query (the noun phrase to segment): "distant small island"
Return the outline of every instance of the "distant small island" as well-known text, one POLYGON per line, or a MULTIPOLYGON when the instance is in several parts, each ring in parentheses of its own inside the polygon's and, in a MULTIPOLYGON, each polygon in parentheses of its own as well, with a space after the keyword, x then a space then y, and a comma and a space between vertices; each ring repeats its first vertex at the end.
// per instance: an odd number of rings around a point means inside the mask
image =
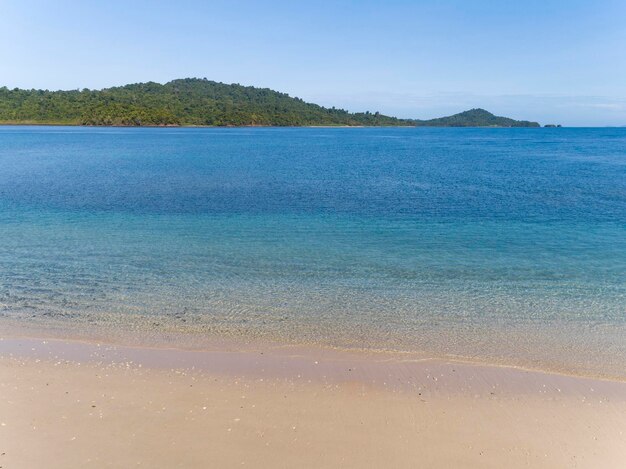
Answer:
POLYGON ((271 89, 221 83, 205 79, 190 78, 174 80, 163 84, 152 82, 133 84, 99 90, 88 89, 63 91, 31 90, 0 88, 0 124, 33 124, 101 126, 421 126, 444 127, 541 127, 537 122, 521 121, 495 115, 483 109, 473 109, 450 116, 427 120, 402 119, 368 111, 352 113, 342 109, 322 107, 271 89))

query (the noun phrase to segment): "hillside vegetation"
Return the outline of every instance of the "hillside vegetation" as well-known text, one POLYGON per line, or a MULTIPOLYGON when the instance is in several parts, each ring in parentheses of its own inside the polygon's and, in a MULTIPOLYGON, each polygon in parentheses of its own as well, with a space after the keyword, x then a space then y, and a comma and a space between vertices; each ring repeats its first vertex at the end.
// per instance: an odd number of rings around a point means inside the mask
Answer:
POLYGON ((220 83, 203 79, 180 79, 163 84, 148 82, 98 90, 47 91, 0 88, 0 123, 15 124, 117 125, 122 126, 303 126, 316 125, 349 126, 539 126, 535 122, 518 121, 496 116, 483 110, 476 109, 452 116, 424 121, 391 117, 375 112, 351 113, 342 109, 326 108, 270 89, 220 83))
POLYGON ((520 121, 504 117, 497 116, 483 109, 472 109, 451 116, 422 121, 418 121, 418 125, 427 126, 452 127, 539 127, 538 122, 520 121))

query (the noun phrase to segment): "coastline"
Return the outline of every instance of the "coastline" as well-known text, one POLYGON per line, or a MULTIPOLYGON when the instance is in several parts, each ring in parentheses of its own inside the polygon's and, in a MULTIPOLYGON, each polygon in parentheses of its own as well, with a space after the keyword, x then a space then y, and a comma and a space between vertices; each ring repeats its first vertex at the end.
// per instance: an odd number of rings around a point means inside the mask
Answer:
POLYGON ((510 467, 617 467, 626 457, 626 383, 435 359, 407 359, 363 353, 301 347, 239 347, 223 344, 206 351, 117 346, 71 340, 10 338, 0 339, 0 387, 4 399, 0 400, 0 447, 3 467, 36 467, 44 463, 52 468, 155 466, 205 467, 209 464, 225 467, 248 465, 255 467, 416 467, 451 467, 463 463, 463 467, 510 467))
POLYGON ((41 126, 48 127, 73 127, 96 128, 131 128, 135 129, 142 128, 178 128, 182 129, 187 128, 206 128, 210 129, 249 128, 322 128, 326 129, 339 128, 444 128, 467 129, 509 129, 513 128, 517 129, 524 128, 536 129, 545 128, 558 128, 556 127, 530 126, 500 126, 496 125, 488 126, 473 126, 469 125, 465 126, 437 125, 333 125, 295 125, 291 126, 273 125, 222 125, 218 126, 214 125, 185 124, 177 125, 173 124, 157 125, 146 124, 144 125, 96 125, 75 123, 41 122, 0 122, 0 126, 15 127, 41 126))
POLYGON ((217 351, 249 353, 264 350, 281 350, 302 351, 306 354, 334 354, 338 356, 356 356, 387 361, 422 361, 449 362, 482 367, 507 369, 565 377, 626 383, 626 370, 599 369, 595 361, 584 367, 552 360, 545 356, 537 361, 524 356, 521 350, 517 355, 498 358, 492 355, 473 355, 454 353, 446 353, 430 348, 419 349, 390 347, 385 344, 373 344, 350 342, 306 341, 301 336, 298 340, 270 335, 255 335, 244 333, 228 333, 225 329, 211 332, 199 330, 193 331, 182 328, 162 329, 142 323, 129 324, 130 328, 125 330, 118 327, 108 328, 96 322, 90 323, 89 328, 75 328, 64 322, 47 321, 38 324, 32 321, 16 320, 0 318, 1 338, 12 339, 41 340, 85 344, 98 344, 102 346, 133 350, 157 350, 183 353, 187 352, 208 353, 217 351))
POLYGON ((212 125, 186 124, 177 125, 173 124, 159 125, 152 125, 148 124, 142 125, 97 125, 74 123, 46 122, 47 123, 35 122, 0 122, 0 126, 6 126, 25 127, 29 126, 64 127, 104 128, 131 128, 135 129, 140 128, 200 128, 218 129, 239 128, 378 128, 403 128, 426 127, 428 126, 400 125, 369 126, 363 125, 308 125, 296 126, 260 125, 224 125, 220 126, 212 125))

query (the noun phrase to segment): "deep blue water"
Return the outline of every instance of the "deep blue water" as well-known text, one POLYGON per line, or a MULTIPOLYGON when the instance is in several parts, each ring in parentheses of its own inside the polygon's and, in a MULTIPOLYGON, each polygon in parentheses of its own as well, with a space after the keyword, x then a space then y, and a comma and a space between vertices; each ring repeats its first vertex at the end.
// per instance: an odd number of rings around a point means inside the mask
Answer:
POLYGON ((14 322, 80 329, 131 330, 139 337, 158 330, 189 332, 192 336, 224 335, 461 355, 570 370, 626 375, 626 129, 384 129, 156 129, 0 127, 0 317, 14 322))

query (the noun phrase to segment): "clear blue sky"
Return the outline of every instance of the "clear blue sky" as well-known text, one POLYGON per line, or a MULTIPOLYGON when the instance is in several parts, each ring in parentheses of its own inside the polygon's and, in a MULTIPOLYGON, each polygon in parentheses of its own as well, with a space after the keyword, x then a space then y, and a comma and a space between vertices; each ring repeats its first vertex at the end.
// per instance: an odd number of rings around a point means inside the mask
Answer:
POLYGON ((164 82, 174 78, 195 77, 273 88, 324 105, 383 112, 404 117, 430 118, 478 106, 508 116, 573 125, 626 125, 626 1, 557 0, 491 1, 482 0, 404 1, 184 1, 74 1, 0 0, 0 86, 57 89, 98 88, 148 80, 164 82))

